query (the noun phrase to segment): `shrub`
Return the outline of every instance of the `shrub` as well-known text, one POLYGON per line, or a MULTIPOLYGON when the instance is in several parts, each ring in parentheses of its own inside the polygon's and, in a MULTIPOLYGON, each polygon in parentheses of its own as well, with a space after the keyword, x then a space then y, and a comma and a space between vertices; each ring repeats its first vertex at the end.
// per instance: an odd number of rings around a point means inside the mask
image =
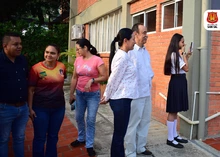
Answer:
MULTIPOLYGON (((45 48, 47 45, 53 43, 59 45, 61 52, 67 50, 68 46, 68 24, 55 24, 49 29, 47 29, 47 27, 40 26, 34 23, 29 23, 25 21, 20 20, 15 23, 10 22, 0 23, 0 37, 2 37, 4 33, 11 31, 17 32, 21 35, 22 43, 23 47, 22 52, 27 57, 29 65, 29 67, 35 64, 40 61, 44 60, 44 56, 43 56, 45 48)), ((60 56, 60 61, 65 62, 67 62, 67 56, 62 56, 61 58, 60 56)))
POLYGON ((60 57, 70 58, 69 59, 71 60, 69 61, 67 60, 62 62, 65 64, 67 71, 67 73, 72 74, 74 69, 74 65, 73 64, 76 58, 76 53, 75 49, 72 49, 68 50, 66 52, 62 52, 60 55, 60 57))

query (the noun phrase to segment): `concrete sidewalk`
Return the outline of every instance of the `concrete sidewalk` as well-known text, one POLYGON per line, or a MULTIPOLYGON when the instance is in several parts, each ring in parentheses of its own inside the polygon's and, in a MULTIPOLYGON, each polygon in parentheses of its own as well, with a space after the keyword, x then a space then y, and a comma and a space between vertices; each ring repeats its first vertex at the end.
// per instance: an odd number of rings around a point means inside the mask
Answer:
MULTIPOLYGON (((200 141, 196 140, 190 140, 189 143, 184 145, 186 147, 183 149, 177 149, 170 146, 166 145, 167 134, 167 130, 166 126, 152 119, 151 122, 148 138, 148 143, 147 147, 152 151, 155 157, 220 157, 219 151, 216 150, 200 141)), ((110 105, 100 105, 97 116, 96 128, 96 132, 95 143, 94 147, 98 155, 98 157, 110 157, 110 151, 111 141, 113 130, 113 117, 112 112, 109 106, 110 105)), ((68 111, 68 108, 66 115, 76 127, 76 123, 74 119, 75 115, 74 111, 68 111)), ((137 157, 145 157, 142 155, 137 155, 137 157)))
MULTIPOLYGON (((186 147, 183 149, 179 149, 166 145, 167 133, 166 126, 152 119, 151 122, 148 138, 148 142, 147 146, 153 153, 155 157, 220 157, 220 152, 206 144, 201 141, 196 140, 192 140, 187 144, 183 145, 186 147)), ((68 103, 69 95, 69 87, 64 87, 65 91, 66 105, 66 114, 59 133, 59 139, 57 147, 58 153, 58 157, 88 157, 86 150, 84 146, 74 148, 70 146, 70 143, 77 138, 77 131, 75 117, 75 111, 71 111, 68 103)), ((112 111, 108 105, 100 105, 97 116, 96 125, 96 132, 94 148, 97 153, 97 157, 110 157, 110 149, 113 131, 113 115, 112 111)), ((32 157, 32 144, 34 132, 33 134, 33 127, 30 119, 26 127, 25 146, 25 157, 32 157)), ((9 149, 9 157, 14 157, 12 146, 12 139, 10 136, 9 149)), ((145 157, 142 155, 137 155, 137 157, 145 157)))
MULTIPOLYGON (((147 146, 153 153, 155 157, 220 157, 220 152, 205 144, 201 141, 195 140, 190 140, 189 143, 184 145, 186 147, 183 149, 179 149, 166 145, 167 135, 167 130, 166 126, 152 119, 151 122, 148 138, 148 142, 147 146)), ((94 147, 98 155, 98 157, 110 157, 110 152, 111 140, 113 132, 113 115, 112 110, 111 110, 109 105, 108 104, 106 105, 100 105, 97 116, 96 125, 96 130, 95 143, 94 147)), ((77 126, 75 120, 75 113, 74 111, 70 111, 70 107, 71 106, 67 105, 66 115, 75 126, 77 126)), ((68 92, 66 92, 66 96, 67 100, 69 97, 68 92)), ((137 157, 145 157, 142 155, 137 155, 137 157)))

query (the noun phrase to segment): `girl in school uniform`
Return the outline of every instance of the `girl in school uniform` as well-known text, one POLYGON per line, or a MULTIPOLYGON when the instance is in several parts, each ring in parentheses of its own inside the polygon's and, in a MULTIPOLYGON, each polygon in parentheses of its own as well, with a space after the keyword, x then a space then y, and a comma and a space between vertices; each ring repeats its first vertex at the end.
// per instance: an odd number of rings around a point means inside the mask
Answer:
POLYGON ((167 75, 171 75, 171 78, 169 83, 167 101, 166 112, 168 112, 167 122, 168 134, 167 144, 176 148, 184 148, 184 147, 181 143, 187 143, 188 141, 180 137, 177 133, 177 113, 183 111, 187 111, 188 109, 188 100, 187 85, 186 74, 184 73, 188 72, 189 68, 188 64, 188 60, 191 54, 191 52, 186 53, 185 50, 184 37, 180 34, 177 33, 172 36, 167 52, 165 60, 164 69, 164 74, 167 75))

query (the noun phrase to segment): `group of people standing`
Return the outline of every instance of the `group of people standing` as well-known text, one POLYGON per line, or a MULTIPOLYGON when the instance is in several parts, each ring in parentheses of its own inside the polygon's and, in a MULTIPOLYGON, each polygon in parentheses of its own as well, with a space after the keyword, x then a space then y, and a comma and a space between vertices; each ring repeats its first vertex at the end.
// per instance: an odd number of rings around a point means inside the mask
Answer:
MULTIPOLYGON (((76 147, 85 144, 89 156, 95 156, 97 152, 93 149, 95 132, 95 121, 98 108, 98 104, 103 104, 109 103, 114 115, 114 129, 111 147, 111 157, 135 157, 139 154, 146 155, 152 155, 152 152, 146 148, 147 138, 151 117, 152 104, 151 103, 151 93, 152 81, 154 74, 151 67, 150 56, 144 45, 147 41, 147 28, 141 23, 137 23, 131 29, 127 28, 121 28, 112 42, 110 47, 109 68, 109 76, 108 80, 105 72, 106 70, 104 64, 96 50, 87 39, 81 39, 75 43, 77 52, 80 56, 75 60, 74 67, 75 67, 71 83, 70 98, 70 102, 76 101, 76 119, 78 127, 78 138, 71 143, 71 146, 76 147), (100 96, 98 85, 99 82, 107 80, 106 88, 102 98, 98 103, 100 96), (86 120, 84 119, 86 110, 87 110, 86 120), (118 43, 118 48, 116 51, 116 43, 118 43), (74 94, 76 91, 76 97, 74 94)), ((168 114, 167 122, 168 130, 168 135, 167 144, 176 148, 181 148, 185 147, 181 143, 187 143, 188 141, 180 137, 177 133, 177 112, 189 110, 188 109, 187 83, 185 74, 188 70, 188 59, 192 53, 185 53, 185 46, 183 36, 179 34, 174 34, 169 45, 164 66, 164 75, 171 75, 168 92, 167 110, 168 114)))
POLYGON ((110 59, 110 69, 111 73, 101 103, 109 102, 114 114, 114 130, 112 143, 111 150, 111 157, 122 157, 126 156, 131 157, 136 157, 136 154, 150 155, 152 154, 146 147, 146 142, 151 116, 151 107, 152 109, 151 100, 151 81, 154 75, 151 66, 150 61, 150 57, 148 52, 144 46, 147 40, 147 28, 142 24, 138 23, 133 26, 132 29, 126 28, 121 29, 118 34, 113 41, 111 46, 110 59), (115 53, 115 42, 118 42, 119 49, 115 53), (124 143, 126 147, 124 152, 124 143))
MULTIPOLYGON (((70 87, 70 97, 69 102, 76 102, 75 110, 78 133, 78 137, 70 144, 73 148, 84 144, 89 156, 92 157, 96 155, 94 148, 95 128, 96 116, 99 105, 109 103, 114 115, 114 129, 111 148, 111 157, 136 157, 137 154, 150 155, 153 153, 146 148, 147 138, 151 117, 152 104, 151 101, 151 94, 152 80, 154 76, 150 61, 150 56, 144 45, 147 41, 147 28, 141 23, 137 23, 131 29, 127 28, 121 28, 111 44, 109 63, 109 79, 106 72, 106 68, 96 49, 87 39, 83 38, 76 42, 76 51, 79 55, 74 62, 74 69, 70 87), (103 97, 100 100, 100 90, 99 83, 108 80, 103 97), (118 43, 118 48, 116 51, 116 43, 118 43)), ((33 157, 57 157, 57 149, 58 135, 65 113, 65 104, 63 88, 66 71, 64 64, 58 61, 60 52, 59 46, 53 44, 47 45, 44 54, 44 60, 32 66, 30 72, 25 57, 21 55, 22 46, 20 36, 15 33, 8 33, 4 35, 2 42, 3 49, 0 53, 0 119, 0 157, 8 157, 8 143, 10 132, 12 132, 13 142, 13 148, 15 157, 24 157, 24 146, 25 128, 29 115, 34 125, 33 153, 33 157)), ((169 45, 164 65, 164 75, 171 75, 168 91, 167 108, 168 116, 167 121, 168 133, 167 144, 177 148, 181 148, 185 147, 181 143, 189 142, 178 135, 176 130, 177 122, 177 112, 188 110, 187 82, 185 74, 189 69, 188 62, 191 52, 185 53, 185 47, 183 35, 178 34, 174 34, 169 45)))
POLYGON ((58 61, 60 50, 58 46, 54 44, 47 45, 44 52, 44 60, 32 66, 30 70, 28 68, 28 63, 25 57, 21 55, 22 45, 20 34, 15 33, 7 33, 3 36, 2 43, 3 50, 0 53, 0 120, 0 157, 8 157, 8 143, 10 134, 12 132, 14 156, 17 157, 24 157, 24 148, 25 130, 27 122, 30 116, 33 123, 34 133, 33 145, 32 146, 33 157, 57 157, 57 151, 58 133, 64 117, 65 111, 65 102, 63 89, 64 81, 66 77, 66 69, 63 63, 58 61))

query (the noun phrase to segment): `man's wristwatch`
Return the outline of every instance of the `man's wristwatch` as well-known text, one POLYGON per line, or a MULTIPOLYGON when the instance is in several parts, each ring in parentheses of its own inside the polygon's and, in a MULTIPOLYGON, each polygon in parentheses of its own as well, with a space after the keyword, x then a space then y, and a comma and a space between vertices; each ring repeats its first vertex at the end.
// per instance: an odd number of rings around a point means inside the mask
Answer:
POLYGON ((92 83, 96 82, 95 81, 94 77, 93 79, 92 77, 92 83))

